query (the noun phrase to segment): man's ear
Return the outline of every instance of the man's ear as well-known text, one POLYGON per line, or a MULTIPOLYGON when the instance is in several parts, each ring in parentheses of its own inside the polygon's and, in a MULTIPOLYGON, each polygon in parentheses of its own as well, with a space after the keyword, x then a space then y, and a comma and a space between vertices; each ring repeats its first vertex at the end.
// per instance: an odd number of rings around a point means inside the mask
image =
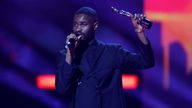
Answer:
POLYGON ((97 30, 98 26, 99 26, 99 22, 97 20, 94 24, 94 30, 97 30))

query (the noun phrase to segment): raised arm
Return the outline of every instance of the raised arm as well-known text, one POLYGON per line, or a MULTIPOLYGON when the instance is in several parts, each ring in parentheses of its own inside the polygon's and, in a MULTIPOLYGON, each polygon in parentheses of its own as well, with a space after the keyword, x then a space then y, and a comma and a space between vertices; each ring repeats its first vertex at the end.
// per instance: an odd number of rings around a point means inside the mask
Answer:
POLYGON ((153 67, 155 63, 154 62, 154 57, 150 42, 145 35, 144 30, 144 28, 138 23, 138 19, 143 17, 144 16, 140 14, 136 14, 132 17, 131 21, 132 19, 133 26, 137 35, 138 41, 139 39, 138 45, 139 43, 139 53, 132 53, 122 48, 118 48, 116 55, 118 57, 119 63, 118 65, 126 68, 143 69, 153 67))

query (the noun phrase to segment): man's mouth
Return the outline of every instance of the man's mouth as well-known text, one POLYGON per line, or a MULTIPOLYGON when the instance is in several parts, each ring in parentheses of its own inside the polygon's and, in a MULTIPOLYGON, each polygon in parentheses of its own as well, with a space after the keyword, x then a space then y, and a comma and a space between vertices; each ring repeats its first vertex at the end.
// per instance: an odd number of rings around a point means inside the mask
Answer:
POLYGON ((78 33, 75 33, 77 37, 79 36, 83 36, 83 33, 76 32, 78 33))

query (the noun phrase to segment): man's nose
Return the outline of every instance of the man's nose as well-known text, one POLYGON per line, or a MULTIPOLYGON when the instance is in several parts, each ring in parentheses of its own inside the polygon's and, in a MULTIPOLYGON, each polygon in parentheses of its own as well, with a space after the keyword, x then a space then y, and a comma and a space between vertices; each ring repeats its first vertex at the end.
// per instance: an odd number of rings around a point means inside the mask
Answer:
POLYGON ((81 32, 82 29, 81 26, 77 26, 75 30, 77 32, 81 32))

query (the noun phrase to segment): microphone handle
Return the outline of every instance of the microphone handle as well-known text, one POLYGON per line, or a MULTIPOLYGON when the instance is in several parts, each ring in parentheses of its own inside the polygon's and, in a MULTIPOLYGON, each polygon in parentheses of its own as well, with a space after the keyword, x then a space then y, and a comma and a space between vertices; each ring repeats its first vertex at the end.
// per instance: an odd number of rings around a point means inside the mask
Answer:
MULTIPOLYGON (((75 48, 76 41, 77 42, 81 40, 79 39, 77 39, 77 40, 73 38, 70 38, 68 42, 67 41, 65 46, 66 50, 68 48, 75 48)), ((82 34, 77 33, 73 33, 77 36, 75 37, 78 37, 82 34)))
POLYGON ((65 46, 66 50, 68 48, 74 48, 75 46, 75 42, 77 41, 73 38, 69 39, 68 43, 67 41, 65 46))

